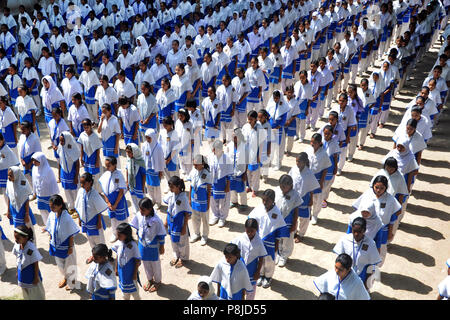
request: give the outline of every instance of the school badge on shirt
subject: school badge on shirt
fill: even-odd
[[[181,200],[177,200],[176,203],[177,205],[181,205]]]
[[[117,177],[114,181],[114,183],[118,184],[119,183],[119,179]]]
[[[22,186],[26,185],[26,181],[24,180],[22,180],[21,183]]]
[[[68,149],[71,149],[72,147],[72,145],[70,144],[68,144]]]
[[[290,200],[292,198],[288,195],[285,196],[286,200]]]
[[[105,273],[106,273],[109,277],[112,273],[111,269],[107,269]]]
[[[271,217],[273,218],[271,219],[276,219],[277,218],[277,214],[273,213]]]
[[[202,174],[201,178],[204,179],[206,178],[206,174]]]
[[[215,110],[218,106],[216,103],[214,106]]]
[[[33,250],[32,249],[28,249],[27,254],[31,256],[33,254]]]
[[[361,249],[364,251],[367,251],[368,249],[368,244],[363,244]]]
[[[380,203],[380,208],[384,209],[386,207],[386,203]]]

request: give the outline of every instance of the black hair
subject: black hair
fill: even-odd
[[[335,261],[335,263],[341,263],[341,264],[345,269],[350,270],[351,266],[352,268],[352,263],[353,263],[352,259],[349,255],[345,253],[340,253],[342,254],[339,254]]]
[[[20,123],[20,125],[27,129],[29,129],[32,133],[33,131],[33,126],[31,122],[27,121],[24,121]]]
[[[109,161],[112,165],[117,165],[117,158],[112,156],[111,157],[107,157],[105,160]]]
[[[53,203],[53,205],[62,206],[62,211],[67,210],[67,207],[63,199],[60,195],[56,194],[54,195],[52,195],[49,200],[49,203]]]
[[[75,98],[77,100],[82,101],[82,97],[80,93],[77,92],[73,94],[72,97],[73,98]]]
[[[186,103],[186,107],[188,108],[192,108],[196,109],[197,106],[195,100],[188,100]]]
[[[257,230],[259,229],[258,222],[256,219],[252,218],[248,218],[245,222],[245,223],[244,227],[247,228],[255,229]]]
[[[354,219],[352,223],[352,228],[354,228],[356,226],[360,226],[362,231],[365,231],[367,227],[367,223],[365,219],[362,217],[358,217]]]
[[[55,108],[51,111],[54,112],[56,113],[54,114],[58,114],[62,117],[60,118],[64,118],[63,116],[63,112],[61,108],[59,107]]]
[[[178,176],[173,176],[169,179],[168,184],[171,185],[171,184],[179,188],[181,192],[184,192],[185,190],[185,185],[183,179],[182,179]]]
[[[2,133],[0,131],[0,141],[4,141],[5,139]]]
[[[270,189],[266,189],[263,193],[263,196],[266,197],[267,197],[273,201],[275,201],[275,194],[274,190]]]
[[[101,106],[102,109],[106,109],[108,111],[112,111],[111,105],[106,103]]]
[[[291,176],[286,174],[284,174],[279,178],[279,183],[281,187],[281,185],[288,186],[293,186],[293,180]]]
[[[163,118],[162,123],[168,125],[174,126],[174,122],[171,116],[167,116]]]
[[[375,178],[372,185],[373,187],[376,183],[381,182],[385,187],[387,191],[388,185],[388,180],[385,176],[381,175],[380,175],[376,177]]]
[[[150,198],[146,197],[143,197],[139,202],[139,208],[141,209],[145,209],[150,211],[150,216],[152,216],[153,217],[155,213],[154,210],[153,206],[154,206],[153,202]]]
[[[92,174],[88,172],[86,172],[82,174],[81,177],[82,178],[87,182],[91,183],[91,187],[93,185],[94,181]]]
[[[123,96],[120,96],[118,100],[118,104],[122,106],[123,105],[129,104],[129,102],[128,98],[122,95]]]
[[[178,110],[178,113],[183,115],[185,118],[186,119],[183,121],[181,122],[185,123],[189,122],[190,118],[190,114],[189,113],[186,109],[182,108]]]
[[[306,168],[307,166],[309,169],[310,164],[308,154],[305,152],[301,152],[297,158],[297,162],[298,161],[302,162],[306,164]]]
[[[255,110],[252,110],[248,112],[247,117],[254,118],[256,119],[258,114]]]
[[[322,141],[322,135],[318,133],[314,133],[312,136],[311,140],[317,142],[319,142],[321,145]]]
[[[145,88],[150,89],[151,87],[151,86],[149,82],[145,81],[144,81],[140,84],[143,85]],[[142,60],[141,62],[143,62]]]
[[[204,290],[208,290],[209,291],[210,289],[208,283],[207,283],[203,281],[202,281],[198,283],[198,288],[200,288]]]
[[[132,229],[130,225],[128,223],[124,222],[119,224],[116,229],[118,234],[123,234],[127,237],[126,238],[124,241],[125,244],[127,244],[132,241],[134,241],[132,234]]]
[[[89,124],[87,125],[92,126],[92,121],[88,118],[86,118],[82,120],[82,124],[84,125],[85,124]]]
[[[109,82],[109,79],[107,75],[102,75],[99,80],[103,80],[104,81]]]
[[[108,261],[110,261],[111,262],[115,260],[112,257],[112,250],[108,248],[105,244],[102,243],[95,245],[92,250],[92,254],[97,256],[106,257]]]
[[[331,125],[328,124],[323,127],[323,131],[328,130],[332,132],[333,132],[333,129]]]
[[[398,164],[397,160],[393,157],[388,157],[385,161],[383,167],[383,168],[387,168],[385,167],[388,166],[396,169],[397,171],[398,169]]]
[[[268,112],[264,109],[261,109],[257,112],[260,113],[268,119],[270,118],[270,116]]]
[[[417,127],[417,120],[412,118],[408,120],[406,124],[408,126],[410,126],[416,129]]]
[[[238,258],[239,260],[240,256],[240,251],[239,247],[236,244],[232,243],[228,243],[225,247],[223,251],[224,255],[230,254]]]
[[[26,225],[21,225],[16,227],[17,229],[27,234],[26,238],[27,236],[28,241],[33,241],[34,237],[34,234],[32,229],[27,227]],[[20,234],[21,237],[25,237],[24,235]]]
[[[422,114],[422,108],[420,106],[416,105],[415,105],[411,108],[411,112],[417,112],[421,114]],[[418,97],[418,98],[422,98],[423,99],[422,97]]]

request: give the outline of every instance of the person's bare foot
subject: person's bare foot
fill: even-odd
[[[370,135],[370,139],[374,139],[375,137],[375,136],[372,132]]]
[[[152,284],[154,285],[149,289],[149,292],[156,292],[159,288],[161,286],[161,282],[157,283]]]
[[[358,145],[358,150],[363,150],[363,147],[365,146],[361,145],[359,147]]]

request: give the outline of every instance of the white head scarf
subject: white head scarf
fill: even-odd
[[[130,158],[127,156],[128,181],[130,186],[135,187],[135,177],[138,172],[140,167],[146,168],[145,166],[145,162],[140,149],[135,143],[129,143],[127,146],[131,147],[133,155],[133,158]]]
[[[2,148],[0,148],[0,170],[4,170],[11,167],[12,166],[17,166],[19,165],[19,161],[16,155],[11,149],[5,142]]]
[[[374,239],[376,235],[383,225],[381,218],[377,215],[375,205],[373,201],[366,197],[361,200],[360,206],[359,204],[359,209],[350,215],[350,224],[352,224],[354,219],[358,217],[362,217],[362,212],[366,211],[370,213],[370,215],[367,219],[363,217],[366,221],[366,236],[371,239]]]
[[[384,161],[390,156],[394,157],[397,161],[398,165],[398,170],[404,175],[419,168],[415,158],[409,147],[409,141],[406,136],[402,136],[397,139],[397,146],[402,144],[405,148],[405,151],[399,152],[397,148],[389,152],[383,160]]]
[[[59,194],[59,190],[55,176],[45,156],[42,152],[37,152],[33,154],[32,159],[36,160],[41,164],[38,166],[33,166],[32,175],[33,189],[36,195],[43,197],[51,196],[55,194]]]
[[[201,74],[200,69],[198,66],[197,61],[193,55],[192,54],[188,54],[190,55],[186,56],[190,58],[192,62],[192,66],[189,66],[186,62],[185,68],[185,72],[189,77],[192,83],[201,77]]]
[[[67,131],[65,131],[60,134],[64,137],[65,142],[64,146],[59,143],[57,152],[60,158],[60,164],[62,168],[65,172],[70,172],[72,169],[74,161],[75,163],[79,159],[80,155],[80,148],[78,144],[75,140],[71,133]]]
[[[24,175],[21,169],[17,166],[13,166],[9,168],[12,172],[14,177],[14,181],[7,181],[6,193],[9,199],[11,205],[18,211],[20,210],[22,206],[28,199],[28,198],[32,193],[32,189],[28,181]]]
[[[369,81],[369,89],[370,91],[373,95],[375,99],[383,92],[384,92],[386,87],[385,86],[384,82],[382,81],[380,73],[376,72],[374,72],[370,78]],[[378,76],[378,80],[376,81],[373,80],[373,74],[377,74]]]
[[[64,100],[64,98],[62,94],[53,80],[51,76],[48,75],[43,77],[42,82],[41,96],[45,106],[49,109],[53,103],[59,101]],[[44,79],[48,81],[49,85],[49,89],[46,89],[44,83]]]

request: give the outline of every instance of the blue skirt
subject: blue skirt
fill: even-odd
[[[245,191],[245,184],[242,178],[243,176],[244,175],[239,176],[235,176],[234,175],[230,176],[230,190],[235,192],[240,193]]]
[[[125,145],[128,145],[130,143],[134,143],[137,145],[139,145],[139,135],[137,135],[137,139],[133,139],[133,136],[137,126],[138,122],[134,122],[129,131],[127,130],[125,126],[123,126],[124,139]]]
[[[50,196],[45,197],[37,196],[37,206],[39,210],[44,210],[50,212],[51,210],[49,204],[49,202]]]
[[[118,154],[114,153],[114,149],[116,144],[116,135],[112,135],[108,140],[104,141],[102,141],[103,143],[103,156],[108,157],[113,157],[118,158]]]
[[[115,211],[111,211],[108,207],[108,214],[111,219],[115,218],[116,219],[120,221],[122,221],[126,219],[129,215],[128,208],[125,197],[124,193],[123,196],[119,202],[119,203]],[[120,191],[115,191],[108,195],[107,196],[107,197],[110,203],[114,204],[116,202],[119,192]]]
[[[279,82],[279,80],[281,69],[280,67],[275,67],[273,71],[270,75],[269,78],[269,82],[271,83],[278,84]]]
[[[291,79],[293,78],[294,66],[294,62],[291,63],[291,64],[284,68],[283,67],[282,75],[282,79]]]
[[[247,102],[250,103],[259,103],[261,100],[261,98],[258,98],[259,92],[259,87],[255,87],[254,89],[253,87],[250,93],[247,97]]]
[[[100,172],[100,168],[96,167],[97,156],[97,152],[95,150],[89,157],[87,155],[84,151],[83,154],[84,167],[85,171],[90,173],[93,175],[95,175],[99,173]]]
[[[68,172],[68,173],[63,170],[61,165],[60,173],[62,189],[69,190],[76,190],[78,186],[77,184],[74,184],[74,181],[76,173],[76,167],[75,163],[74,163],[70,172]]]
[[[154,187],[159,187],[160,185],[160,183],[159,172],[156,172],[152,169],[147,169],[146,172],[146,181],[147,185]]]
[[[209,97],[208,96],[207,91],[209,87],[213,87],[214,85],[214,80],[216,79],[212,78],[207,84],[202,80],[202,90],[201,94],[203,98]]]

